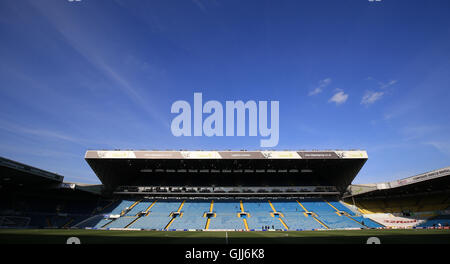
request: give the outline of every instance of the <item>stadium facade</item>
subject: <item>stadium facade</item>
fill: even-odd
[[[175,151],[101,150],[86,152],[85,159],[103,184],[92,185],[64,182],[62,176],[3,158],[0,159],[1,185],[0,226],[7,227],[125,229],[158,230],[309,230],[385,228],[438,226],[444,228],[448,226],[450,199],[450,167],[394,182],[362,185],[350,185],[368,159],[366,151],[359,150],[337,151]]]

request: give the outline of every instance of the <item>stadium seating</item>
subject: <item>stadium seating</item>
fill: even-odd
[[[181,217],[176,217],[172,223],[169,228],[172,229],[204,229],[205,227],[207,218],[203,217],[204,213],[209,211],[209,209],[211,202],[208,200],[202,201],[193,200],[185,202],[182,208],[181,213]]]
[[[135,222],[131,224],[128,228],[151,229],[163,230],[172,219],[171,215],[170,217],[171,212],[177,211],[183,200],[158,200],[150,210],[148,214],[139,218]]]
[[[152,229],[161,230],[165,229],[170,230],[205,229],[213,230],[217,229],[236,230],[264,230],[268,229],[285,230],[307,230],[353,228],[377,228],[382,226],[369,219],[354,214],[354,212],[336,200],[308,199],[275,199],[271,200],[261,199],[216,199],[212,206],[210,199],[183,199],[150,200],[146,199],[138,200],[132,199],[117,201],[104,212],[106,217],[92,219],[76,227],[109,228]],[[122,214],[119,218],[111,220],[106,216]],[[212,213],[209,220],[206,213]],[[211,205],[214,211],[209,212]]]
[[[317,214],[317,218],[324,223],[327,227],[332,229],[351,228],[364,228],[364,226],[353,219],[344,215],[338,215],[339,210],[336,210],[328,201],[316,199],[306,199],[301,202],[306,209],[313,212]]]
[[[96,224],[91,227],[95,228],[101,228],[106,225],[110,223],[111,222],[113,221],[109,219],[102,219],[98,221],[96,222],[98,223],[94,223]]]
[[[135,216],[139,213],[146,210],[152,203],[154,201],[145,199],[140,201],[124,215],[128,216]]]
[[[305,211],[296,200],[277,199],[272,201],[273,206],[275,207],[277,211],[282,213],[284,216],[284,220],[286,224],[289,228],[289,230],[308,230],[325,229],[325,227],[318,222],[311,216],[303,214]]]
[[[167,216],[160,215],[156,213],[151,215],[147,216],[140,217],[137,221],[131,224],[128,228],[146,229],[163,230],[170,220]]]
[[[214,212],[216,213],[216,217],[211,218],[209,229],[236,229],[241,230],[245,229],[243,219],[239,218],[237,214],[242,211],[240,209],[240,204],[238,200],[218,200],[214,202]]]
[[[248,223],[249,229],[257,230],[261,230],[268,229],[265,227],[269,227],[269,229],[286,229],[282,224],[277,217],[271,216],[272,210],[268,201],[266,200],[245,200],[243,203],[244,211],[250,214],[246,219]]]
[[[423,220],[417,217],[407,217],[399,216],[389,213],[378,213],[374,214],[368,214],[364,215],[364,219],[368,219],[372,220],[377,223],[381,224],[385,227],[391,228],[395,227],[396,228],[411,228],[416,226],[425,220]]]
[[[136,201],[134,200],[123,200],[115,206],[110,207],[109,209],[104,212],[105,214],[107,213],[111,215],[120,215],[124,209],[129,207],[133,205]]]
[[[75,215],[88,215],[92,213],[96,207],[97,207],[95,202],[90,201],[67,201],[62,211],[64,213]]]
[[[125,211],[125,209],[130,207],[134,204],[136,204],[137,200],[133,200],[124,200],[109,202],[105,204],[100,212],[104,215],[101,217],[94,217],[88,221],[84,221],[77,218],[72,226],[76,227],[85,228],[89,227],[90,228],[123,228],[129,224],[129,223],[135,219],[135,217],[130,217],[129,212],[122,217],[115,219],[109,219],[108,215],[121,215],[121,213]],[[85,220],[90,217],[84,217]]]
[[[450,200],[448,195],[444,194],[435,194],[427,196],[407,197],[390,197],[387,199],[379,199],[363,200],[365,199],[356,200],[355,204],[358,208],[360,212],[364,214],[387,213],[417,212],[427,212],[444,210],[450,206]]]
[[[369,218],[368,218],[361,216],[352,216],[352,218],[361,223],[365,226],[369,228],[380,228],[384,227],[384,226],[374,221]]]
[[[354,215],[355,213],[347,207],[342,204],[341,202],[333,200],[328,200],[330,201],[326,201],[332,206],[335,207],[338,211],[342,211],[348,213],[350,215]]]
[[[383,226],[369,218],[361,216],[337,200],[325,200],[316,198],[300,199],[277,198],[268,200],[255,198],[247,199],[216,198],[212,204],[211,199],[201,198],[179,199],[163,199],[131,198],[120,200],[110,201],[104,200],[83,209],[84,203],[65,203],[63,208],[56,212],[57,203],[49,201],[41,204],[38,208],[39,212],[29,212],[19,217],[30,217],[29,226],[39,228],[100,228],[107,229],[116,228],[166,230],[208,229],[213,230],[219,229],[234,230],[264,230],[268,229],[285,230],[307,230],[353,228],[377,228]]]
[[[359,215],[357,217],[355,214],[351,209],[346,206],[344,206],[341,202],[335,201],[329,201],[330,204],[340,211],[342,211],[348,213],[351,218],[357,221],[363,225],[369,228],[379,228],[384,227],[384,226],[370,219]]]
[[[109,224],[105,227],[110,228],[124,228],[130,224],[130,223],[136,219],[136,217],[134,216],[123,216],[114,220]]]
[[[29,227],[36,228],[46,228],[50,227],[48,222],[47,221],[48,214],[36,213],[31,213],[26,215],[29,216],[31,220],[29,224]]]
[[[103,221],[103,225],[107,224],[110,220],[104,219],[104,216],[102,215],[96,215],[83,219],[78,219],[75,221],[74,222],[75,224],[71,226],[75,228],[92,228],[98,225],[99,225],[99,229],[101,227],[99,223],[102,221]]]
[[[450,223],[450,215],[441,215],[429,219],[425,221],[418,225],[416,226],[419,227],[449,227]]]
[[[16,216],[0,216],[0,226],[3,228],[23,228],[28,226],[30,221],[30,218],[28,217]]]

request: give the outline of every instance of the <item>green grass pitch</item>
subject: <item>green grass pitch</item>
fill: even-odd
[[[424,230],[420,229],[404,230],[339,230],[317,231],[291,231],[287,232],[279,231],[263,231],[241,232],[235,231],[231,232],[219,231],[198,232],[192,231],[137,231],[103,230],[61,229],[4,229],[0,231],[0,244],[66,244],[68,237],[75,237],[79,238],[82,244],[366,244],[368,237],[378,237],[382,244],[450,244],[450,230]]]

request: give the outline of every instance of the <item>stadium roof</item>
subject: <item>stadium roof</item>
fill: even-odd
[[[311,151],[147,151],[141,150],[137,151],[129,150],[99,151],[91,150],[86,152],[85,159],[105,186],[112,189],[121,186],[140,186],[144,185],[155,186],[171,185],[176,186],[263,186],[303,186],[322,185],[335,186],[340,190],[344,191],[353,180],[368,158],[366,151],[359,150]]]
[[[63,181],[64,177],[55,173],[50,172],[8,159],[0,157],[0,188],[3,190],[13,191],[22,190],[30,191],[31,190],[77,190],[93,194],[100,195],[104,185],[94,184],[72,183]]]
[[[443,168],[420,174],[406,178],[389,182],[366,184],[350,185],[347,190],[346,197],[357,196],[374,196],[399,193],[398,194],[425,192],[448,190],[450,186],[450,167]]]
[[[34,186],[39,185],[59,184],[63,182],[64,177],[55,173],[50,172],[27,165],[15,161],[0,157],[0,186],[5,187]]]
[[[58,188],[61,189],[69,189],[86,192],[94,194],[101,195],[104,186],[101,184],[89,184],[79,183],[63,182],[65,183],[61,183]]]

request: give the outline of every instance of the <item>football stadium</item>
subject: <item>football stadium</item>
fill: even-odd
[[[259,243],[364,243],[370,237],[377,237],[383,243],[450,243],[450,167],[440,169],[391,182],[351,185],[368,158],[367,152],[361,150],[337,151],[142,151],[122,150],[106,151],[86,151],[85,159],[102,183],[95,185],[65,182],[63,176],[4,158],[0,160],[1,172],[0,243],[65,243],[68,237],[77,237],[84,243],[200,243],[204,244]]]
[[[450,0],[400,0],[245,0],[0,0],[0,243],[4,253],[10,253],[14,261],[23,256],[33,257],[32,261],[73,261],[78,255],[84,263],[94,257],[127,263],[160,260],[172,263],[208,263],[228,254],[228,260],[249,263],[289,260],[333,263],[338,260],[387,262],[397,255],[402,263],[408,257],[444,255],[437,245],[450,245]],[[96,248],[89,255],[63,251],[78,248]],[[393,254],[382,253],[377,249],[394,244]],[[5,249],[10,245],[18,245],[19,251]],[[365,255],[360,248],[376,250]],[[37,248],[37,254],[30,253],[29,248]]]

